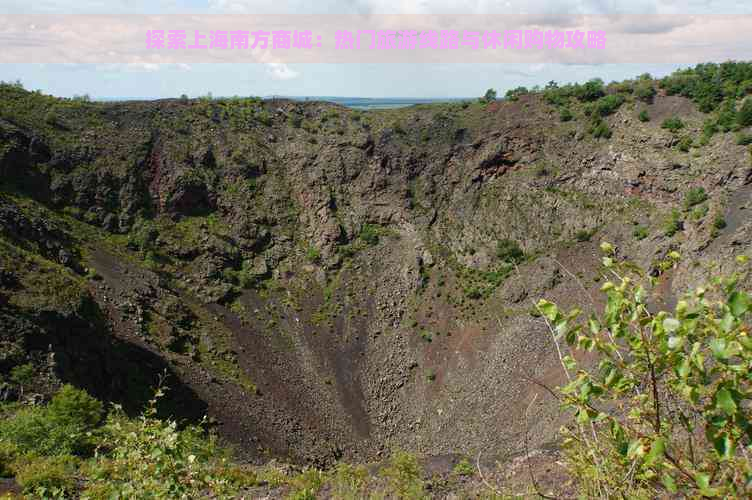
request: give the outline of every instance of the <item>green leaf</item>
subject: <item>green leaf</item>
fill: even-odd
[[[730,436],[726,433],[723,433],[716,436],[713,440],[713,445],[715,449],[719,456],[726,460],[730,459],[734,455],[735,449],[735,445]]]
[[[644,455],[644,447],[641,440],[637,439],[630,442],[627,453],[628,458],[640,457]]]
[[[544,316],[550,321],[555,321],[558,315],[558,307],[554,304],[544,299],[542,299],[538,302],[537,307]]]
[[[729,298],[728,304],[730,308],[731,312],[736,318],[740,318],[746,313],[750,306],[750,298],[745,292],[741,291],[734,291]]]
[[[662,482],[665,488],[671,493],[675,493],[678,491],[676,483],[672,476],[665,472],[662,477]]]
[[[709,343],[711,350],[715,358],[721,361],[725,360],[729,358],[731,353],[728,345],[725,339],[721,338],[712,338]]]
[[[650,450],[646,456],[645,461],[646,465],[651,466],[655,465],[659,461],[663,458],[665,452],[666,446],[665,438],[660,437],[655,440],[651,446]]]
[[[695,476],[695,481],[698,487],[702,490],[706,490],[709,486],[710,477],[708,474],[702,473],[697,473]]]
[[[715,396],[716,404],[716,408],[724,412],[728,415],[732,415],[736,413],[737,407],[736,403],[734,400],[730,391],[724,387],[721,387],[717,392]]]

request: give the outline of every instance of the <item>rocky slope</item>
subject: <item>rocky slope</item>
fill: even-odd
[[[1,397],[11,399],[30,394],[48,395],[63,382],[73,382],[100,397],[138,410],[162,373],[173,388],[163,410],[193,420],[207,413],[239,453],[260,461],[272,456],[327,466],[338,459],[372,460],[397,447],[428,455],[462,454],[504,456],[520,452],[525,435],[536,448],[554,442],[561,419],[556,401],[540,386],[560,383],[559,361],[550,335],[531,304],[543,295],[565,306],[597,307],[592,298],[602,278],[598,242],[604,239],[663,279],[654,304],[671,306],[678,295],[731,256],[749,250],[750,152],[732,133],[704,134],[707,117],[690,99],[664,92],[645,100],[617,85],[604,90],[625,100],[594,121],[587,99],[567,104],[575,119],[562,122],[561,109],[539,92],[500,102],[416,106],[406,109],[360,112],[329,104],[249,99],[95,103],[57,99],[5,85],[0,95],[0,373],[6,374]],[[658,263],[673,248],[687,257],[679,268],[665,273]],[[14,366],[33,365],[33,378],[22,383],[9,375]],[[669,118],[679,117],[684,125],[677,133],[660,126]],[[595,122],[606,124],[611,137],[596,138]]]

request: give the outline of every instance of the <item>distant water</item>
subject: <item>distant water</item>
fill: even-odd
[[[370,98],[348,97],[324,96],[303,96],[299,97],[289,96],[268,96],[264,99],[281,98],[302,101],[321,101],[330,102],[355,109],[365,110],[386,109],[400,108],[418,104],[441,103],[446,103],[468,101],[473,100],[473,98],[462,98],[458,97],[452,98]],[[115,102],[150,100],[156,100],[153,98],[119,97],[120,98],[106,97],[100,97],[91,99],[97,101]],[[214,97],[220,99],[223,97]]]
[[[356,109],[366,110],[385,109],[399,108],[419,104],[457,102],[469,100],[471,98],[368,98],[346,97],[320,96],[307,96],[305,97],[288,97],[291,99],[302,101],[323,101],[330,102]]]

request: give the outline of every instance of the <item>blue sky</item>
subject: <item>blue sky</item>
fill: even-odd
[[[33,64],[0,64],[0,80],[13,81],[19,78],[26,87],[62,96],[87,93],[93,97],[171,97],[185,93],[192,96],[203,95],[210,92],[214,95],[327,95],[373,97],[444,97],[481,95],[489,86],[503,91],[520,85],[531,86],[553,80],[561,82],[581,81],[597,76],[607,81],[624,79],[647,71],[658,76],[669,73],[680,66],[673,64],[601,64],[597,65],[523,64],[187,64],[140,65]],[[283,0],[279,1],[241,0],[35,0],[0,0],[4,6],[2,14],[167,14],[179,13],[354,14],[544,14],[548,16],[561,16],[572,14],[752,14],[752,2],[737,0],[536,0],[472,0],[459,2],[446,0],[413,0],[398,2],[391,0]],[[739,45],[748,45],[747,34],[739,34]]]

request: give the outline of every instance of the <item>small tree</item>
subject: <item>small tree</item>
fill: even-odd
[[[605,272],[617,278],[601,286],[607,300],[603,314],[579,322],[580,310],[563,313],[553,303],[542,300],[536,305],[554,336],[564,339],[572,348],[597,353],[597,365],[580,364],[570,355],[559,356],[569,382],[560,391],[561,400],[575,418],[563,431],[566,460],[572,476],[577,478],[584,497],[617,498],[719,497],[749,498],[752,469],[749,458],[752,387],[752,344],[748,324],[752,301],[750,295],[736,288],[741,276],[715,280],[707,287],[700,287],[676,304],[674,311],[650,312],[645,281],[655,285],[657,278],[648,278],[637,266],[617,259],[614,247],[603,243]],[[665,270],[675,266],[681,256],[672,251],[658,267]],[[736,260],[745,265],[746,256]]]
[[[489,88],[485,93],[483,98],[482,99],[483,101],[487,103],[495,101],[497,98],[497,92],[494,88]]]
[[[20,389],[20,393],[23,398],[25,388],[29,385],[33,377],[34,373],[34,368],[32,364],[28,363],[27,364],[19,365],[12,368],[11,373],[11,381],[19,385]]]
[[[741,127],[745,127],[752,126],[752,99],[747,98],[742,105],[737,115],[737,121]]]

